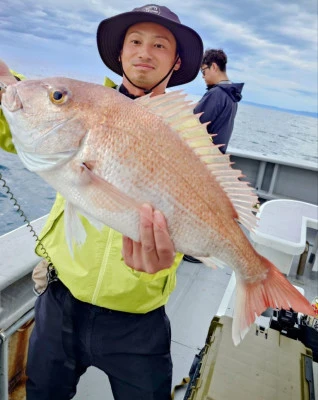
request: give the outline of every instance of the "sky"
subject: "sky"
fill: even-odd
[[[205,48],[221,48],[228,54],[227,73],[232,82],[244,82],[243,100],[251,102],[300,111],[317,112],[317,73],[318,50],[317,45],[317,0],[230,0],[226,1],[214,0],[182,0],[164,1],[160,0],[159,4],[167,6],[178,15],[182,23],[193,28],[201,35]],[[31,78],[39,78],[51,76],[64,76],[87,81],[102,83],[105,75],[120,84],[121,78],[113,73],[104,65],[99,56],[96,44],[96,31],[101,20],[146,4],[139,1],[134,3],[130,0],[12,0],[0,2],[0,57],[13,69]],[[201,96],[205,91],[205,84],[200,73],[194,81],[179,87],[188,93]]]

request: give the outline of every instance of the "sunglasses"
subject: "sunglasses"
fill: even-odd
[[[206,69],[210,69],[210,67],[208,66],[202,69],[201,70],[202,75],[205,76],[205,71]]]

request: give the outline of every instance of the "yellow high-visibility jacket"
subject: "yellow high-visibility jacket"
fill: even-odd
[[[136,271],[125,264],[121,255],[122,241],[122,234],[106,226],[100,231],[90,224],[85,217],[81,217],[87,236],[86,242],[80,247],[74,246],[74,257],[70,253],[65,239],[64,220],[64,211],[65,199],[58,193],[45,225],[39,236],[57,271],[59,279],[68,287],[74,297],[82,301],[110,309],[134,313],[146,313],[163,305],[167,302],[170,294],[174,289],[176,284],[176,270],[182,258],[182,254],[177,254],[172,267],[160,271],[154,274]],[[0,147],[11,152],[15,152],[11,137],[10,130],[1,111],[0,118]],[[35,250],[38,255],[45,256],[41,245],[37,245]],[[117,86],[111,81],[106,78],[104,84],[111,87]]]

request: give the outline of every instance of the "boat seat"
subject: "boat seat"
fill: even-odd
[[[318,234],[318,206],[301,201],[282,199],[268,201],[262,204],[259,209],[257,216],[259,218],[258,225],[254,231],[250,232],[250,237],[255,248],[259,253],[267,258],[277,266],[284,274],[289,275],[294,256],[302,254],[306,248],[307,232],[307,228],[311,228],[317,231],[315,243],[317,242]],[[317,253],[317,246],[314,246],[314,252]],[[313,270],[316,268],[317,262],[315,262]],[[318,255],[316,253],[316,260]]]

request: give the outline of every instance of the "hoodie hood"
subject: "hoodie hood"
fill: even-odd
[[[218,87],[225,91],[234,102],[239,102],[242,98],[242,94],[241,94],[244,84],[245,83],[222,83],[214,85],[209,85],[207,86],[207,90],[209,90],[215,87]]]

